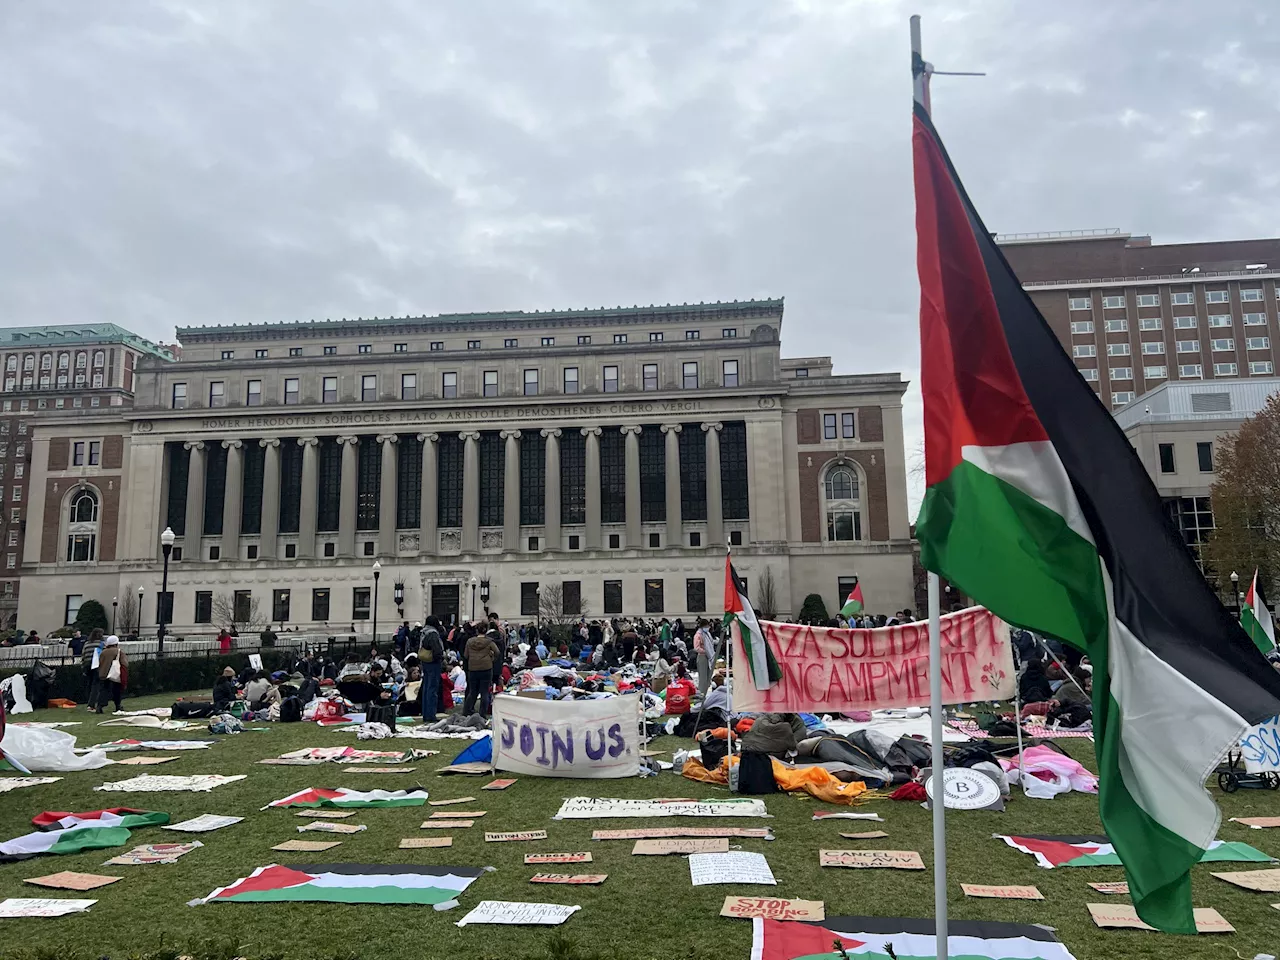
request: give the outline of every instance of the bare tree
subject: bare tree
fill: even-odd
[[[234,595],[222,593],[214,596],[211,603],[211,613],[213,622],[219,627],[223,627],[238,634],[260,631],[267,624],[262,615],[258,598],[251,596],[246,609],[237,610]]]
[[[767,567],[761,577],[759,582],[757,607],[761,618],[767,620],[775,620],[777,612],[777,592],[775,579],[771,568]]]
[[[131,582],[122,586],[115,618],[115,632],[120,635],[127,635],[139,629],[139,603],[136,590]]]
[[[539,595],[539,620],[549,626],[555,640],[568,642],[572,629],[571,625],[588,614],[588,607],[585,601],[580,598],[577,612],[565,612],[563,585],[559,583],[549,583],[542,586]]]

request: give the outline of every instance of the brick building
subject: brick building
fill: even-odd
[[[1179,244],[1153,244],[1149,236],[1135,236],[1116,230],[1000,235],[998,243],[1029,294],[1075,361],[1078,369],[1113,411],[1146,392],[1169,381],[1271,377],[1277,372],[1274,345],[1280,337],[1277,315],[1280,301],[1280,238]]]

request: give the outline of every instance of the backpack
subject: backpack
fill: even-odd
[[[298,722],[302,720],[302,702],[298,696],[291,696],[284,699],[280,705],[280,722]]]

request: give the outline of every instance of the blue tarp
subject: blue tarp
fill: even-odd
[[[482,739],[475,740],[451,762],[457,764],[473,762],[492,762],[493,754],[491,736],[487,736]]]

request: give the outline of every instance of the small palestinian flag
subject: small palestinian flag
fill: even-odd
[[[1062,867],[1121,866],[1121,861],[1109,839],[1104,836],[1058,836],[1046,835],[1012,836],[996,835],[1014,849],[1035,857],[1039,866],[1046,868]],[[1276,861],[1268,855],[1244,843],[1214,840],[1203,853],[1199,862],[1245,862],[1272,863]]]
[[[118,807],[109,809],[74,813],[45,811],[32,819],[33,825],[42,830],[66,829],[90,821],[100,821],[113,817],[135,817],[150,818],[161,815],[165,819],[158,821],[148,820],[124,824],[110,824],[114,825],[137,826],[168,823],[168,814],[159,814],[139,809]]]
[[[1272,619],[1264,597],[1258,586],[1258,573],[1256,569],[1241,612],[1241,624],[1261,652],[1265,654],[1270,653],[1276,649],[1276,643]]]
[[[332,903],[437,905],[455,899],[485,871],[481,868],[440,866],[362,864],[341,863],[318,865],[270,865],[256,869],[249,877],[240,879],[226,887],[216,889],[199,903],[326,902]]]
[[[749,666],[752,683],[757,690],[767,690],[782,678],[782,671],[766,641],[756,615],[729,557],[726,557],[726,564],[724,629],[732,636],[734,624]]]
[[[839,613],[847,618],[862,613],[864,609],[864,601],[859,579],[855,577],[854,585],[849,595]]]
[[[1006,622],[1059,640],[1088,655],[1093,666],[1093,726],[1098,769],[1100,818],[1125,868],[1140,919],[1165,932],[1195,934],[1189,871],[1216,837],[1221,814],[1203,785],[1207,775],[1253,724],[1280,713],[1280,674],[1271,668],[1209,587],[1182,539],[1167,521],[1159,495],[1128,440],[1031,300],[969,200],[922,105],[916,104],[914,136],[926,488],[916,529],[922,564]]]
[[[428,793],[424,789],[389,791],[382,790],[360,791],[344,788],[330,789],[320,788],[308,788],[271,803],[268,807],[322,807],[345,808],[422,806],[427,801]]]
[[[848,957],[874,960],[936,960],[935,920],[868,917],[827,917],[824,921],[812,923],[753,918],[752,960],[843,960]],[[1048,928],[1034,925],[996,922],[950,920],[948,932],[948,955],[965,960],[1074,960],[1073,956]]]
[[[111,811],[95,811],[88,814],[66,815],[56,823],[62,826],[58,829],[43,829],[0,844],[0,862],[19,860],[45,854],[70,854],[92,849],[103,849],[122,845],[131,839],[130,827],[163,825],[169,822],[169,814],[161,812],[129,811],[122,814]]]

